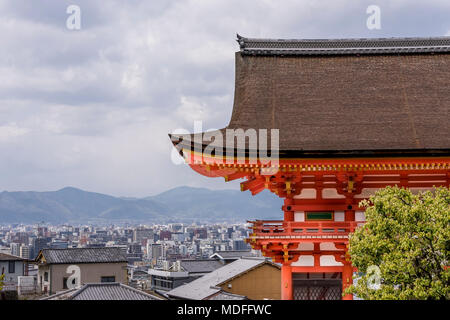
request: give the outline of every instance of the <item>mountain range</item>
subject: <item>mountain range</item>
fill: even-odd
[[[236,222],[251,219],[280,219],[282,215],[282,200],[267,191],[262,192],[254,197],[248,192],[242,192],[235,190],[212,190],[203,188],[183,187],[178,187],[154,196],[142,198],[124,198],[86,191],[71,187],[67,187],[57,191],[41,192],[28,191],[24,192],[9,192],[5,191],[0,193],[0,224],[13,223],[35,223],[44,222],[56,224],[61,223],[123,223],[144,222],[159,223],[182,222],[219,222],[223,221]]]

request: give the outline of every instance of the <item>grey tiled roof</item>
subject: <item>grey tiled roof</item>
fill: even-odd
[[[226,251],[218,251],[214,253],[211,257],[217,255],[215,256],[219,256],[224,259],[237,259],[243,257],[247,257],[254,256],[252,252],[248,250],[230,250]]]
[[[257,55],[315,55],[368,54],[407,53],[446,52],[450,52],[450,37],[416,38],[374,38],[352,39],[263,39],[247,38],[237,35],[242,54]]]
[[[80,289],[74,288],[59,292],[53,295],[48,296],[40,299],[38,300],[70,300],[73,294],[79,290]]]
[[[205,273],[213,271],[223,266],[224,265],[220,262],[216,260],[212,259],[207,259],[209,260],[181,260],[181,267],[182,267],[184,271],[191,273]]]
[[[45,300],[161,300],[161,298],[149,294],[120,283],[91,283],[83,285],[80,289],[75,290],[71,289],[61,293],[45,298]]]
[[[23,258],[18,256],[6,254],[4,253],[0,253],[0,261],[20,261],[27,260]]]
[[[105,247],[101,248],[81,248],[59,249],[43,249],[42,252],[45,259],[47,263],[51,264],[82,263],[98,263],[121,262],[127,262],[126,254],[118,247]]]
[[[220,291],[205,299],[206,300],[247,300],[249,299],[245,296],[230,293],[220,290],[222,291]]]
[[[125,285],[120,283],[97,283],[95,284],[87,284],[79,290],[72,296],[71,300],[161,300],[155,296],[146,293]]]

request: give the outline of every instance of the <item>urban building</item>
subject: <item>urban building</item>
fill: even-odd
[[[159,244],[151,244],[148,250],[150,259],[155,259],[155,260],[163,256],[163,249],[162,244],[158,243]]]
[[[40,251],[46,248],[49,248],[49,243],[51,243],[52,239],[51,237],[38,237],[32,239],[32,257],[33,259],[36,258],[36,257]],[[43,234],[43,232],[44,228],[39,228],[39,234]],[[47,228],[44,229],[47,230]],[[46,231],[45,234],[47,233]]]
[[[149,269],[148,273],[151,277],[151,290],[155,290],[168,291],[186,283],[188,283],[223,266],[223,264],[216,260],[208,259],[204,260],[187,259],[183,260],[178,260],[170,266],[167,262],[164,268]]]
[[[232,250],[237,251],[242,251],[249,250],[250,248],[250,247],[244,239],[234,239],[232,243]]]
[[[167,240],[165,241],[170,240],[171,240],[171,238],[172,232],[171,232],[168,230],[161,230],[159,234],[159,240],[164,240],[162,241]]]
[[[24,276],[28,274],[28,261],[25,259],[18,256],[2,253],[0,253],[0,274],[4,274],[4,290],[12,290],[17,291],[18,279],[20,276]]]
[[[35,261],[39,268],[37,276],[39,289],[44,293],[53,294],[66,289],[73,285],[78,286],[88,283],[111,282],[115,282],[127,284],[127,259],[120,247],[106,247],[102,248],[81,248],[59,249],[42,249]]]
[[[16,256],[20,256],[20,248],[21,244],[19,243],[11,243],[10,247],[11,249],[11,255]]]
[[[151,239],[153,242],[153,229],[151,229],[143,227],[137,227],[133,232],[133,241],[134,243],[143,244],[141,243],[145,240]]]
[[[133,243],[128,245],[127,257],[128,263],[129,265],[133,265],[136,262],[142,261],[144,253],[142,251],[142,247],[140,243]]]
[[[20,247],[19,253],[20,257],[21,257],[28,260],[28,259],[32,259],[31,258],[30,250],[31,252],[30,246],[22,244]]]

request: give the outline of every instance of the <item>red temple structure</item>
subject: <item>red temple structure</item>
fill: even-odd
[[[330,40],[291,40],[251,39],[238,36],[240,51],[236,53],[235,101],[231,121],[227,127],[209,134],[216,135],[214,140],[201,134],[183,135],[170,135],[174,145],[194,170],[207,177],[224,177],[226,182],[242,178],[241,191],[249,190],[253,195],[267,189],[284,199],[284,219],[277,221],[252,221],[252,231],[248,240],[252,247],[282,266],[281,289],[283,299],[341,299],[343,290],[352,283],[353,268],[347,250],[349,234],[360,224],[364,223],[364,210],[357,205],[380,188],[396,185],[414,190],[424,190],[439,186],[449,186],[450,176],[450,90],[450,38],[356,39]],[[226,129],[279,129],[279,162],[267,164],[260,150],[253,152],[248,141],[237,147],[226,135]],[[219,146],[219,137],[225,137],[223,144],[234,145],[231,160],[219,152],[205,153],[206,148]],[[343,299],[353,299],[350,294]],[[270,133],[268,139],[276,139]]]

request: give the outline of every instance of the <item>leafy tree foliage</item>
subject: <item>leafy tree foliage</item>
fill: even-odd
[[[0,274],[0,291],[2,291],[4,286],[4,280],[5,276],[2,272],[2,274]]]
[[[396,187],[388,187],[380,190],[368,200],[361,202],[365,208],[366,223],[358,228],[351,236],[349,242],[349,252],[353,265],[363,274],[355,285],[349,287],[345,293],[352,293],[363,299],[450,299],[449,285],[450,271],[449,265],[450,233],[450,189],[441,187],[434,190],[417,194],[413,194],[410,190]]]

